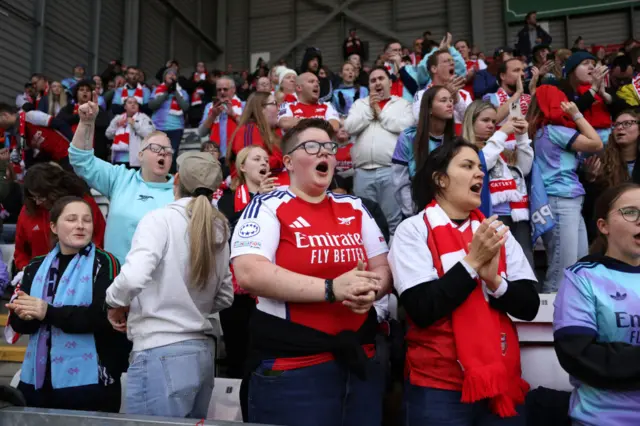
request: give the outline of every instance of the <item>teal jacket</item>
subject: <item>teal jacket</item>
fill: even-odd
[[[116,166],[95,157],[93,150],[81,150],[70,144],[69,151],[70,162],[76,173],[87,182],[89,186],[108,198],[110,202],[106,224],[105,239],[105,250],[113,254],[123,264],[131,246],[132,239],[138,223],[145,214],[151,211],[164,206],[174,201],[173,186],[173,176],[163,183],[146,182],[142,179],[141,172],[127,168],[123,165]]]

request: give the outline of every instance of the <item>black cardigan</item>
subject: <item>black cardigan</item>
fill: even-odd
[[[21,334],[33,334],[37,332],[42,324],[48,324],[59,328],[66,333],[72,334],[76,333],[80,334],[93,333],[95,338],[96,348],[100,362],[107,370],[112,377],[117,378],[128,369],[128,358],[133,344],[127,339],[126,334],[115,331],[107,318],[107,314],[104,308],[107,289],[120,270],[120,264],[113,256],[101,250],[96,248],[93,272],[93,299],[91,305],[87,307],[79,306],[67,306],[55,307],[49,304],[44,320],[23,320],[14,314],[10,316],[10,324],[15,331]],[[29,295],[33,280],[45,257],[41,256],[33,259],[25,269],[20,289]]]

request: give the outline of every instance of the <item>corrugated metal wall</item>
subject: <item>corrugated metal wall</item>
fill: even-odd
[[[90,13],[90,0],[51,0],[46,3],[44,55],[44,74],[51,80],[59,80],[71,76],[75,64],[82,64],[87,67],[90,60],[90,48],[91,38],[89,29],[91,20]]]
[[[480,46],[488,55],[492,55],[494,50],[501,46],[514,44],[514,37],[507,39],[505,32],[503,6],[503,0],[484,0],[483,16],[484,30],[484,46]]]
[[[630,35],[630,22],[628,10],[619,11],[603,14],[573,17],[570,19],[568,44],[571,45],[579,35],[583,37],[586,45],[597,44],[615,44],[624,42]]]
[[[260,0],[227,0],[227,41],[226,48],[227,62],[233,65],[234,69],[254,68],[255,64],[248,64],[251,53],[270,52],[273,60],[286,46],[296,39],[307,34],[327,17],[331,11],[325,6],[334,6],[345,2],[336,0],[323,0],[322,5],[304,0],[273,0],[265,3]],[[360,0],[348,8],[369,24],[397,34],[403,44],[411,47],[414,40],[426,30],[431,31],[434,39],[440,39],[446,33],[449,20],[456,38],[471,38],[471,32],[469,0],[435,0],[427,2],[420,0],[396,0],[396,11],[392,0]],[[369,61],[373,61],[381,53],[387,38],[345,17],[338,16],[310,36],[297,47],[295,54],[287,58],[291,66],[291,57],[295,56],[295,67],[300,66],[305,47],[313,46],[321,49],[324,64],[337,71],[343,61],[342,44],[349,28],[356,27],[360,38],[369,45]]]
[[[99,50],[99,58],[98,65],[100,70],[104,69],[111,60],[120,59],[122,54],[124,23],[124,6],[125,0],[102,0],[100,29]]]
[[[71,76],[73,67],[77,64],[85,64],[90,73],[93,56],[93,21],[96,3],[92,0],[46,0],[45,9],[42,65],[41,69],[35,69],[33,62],[36,55],[36,29],[40,24],[36,15],[37,0],[5,0],[0,3],[0,56],[2,63],[0,70],[0,101],[13,103],[16,95],[23,91],[23,87],[33,72],[43,72],[52,82]],[[171,57],[170,53],[181,62],[184,72],[189,73],[197,60],[203,60],[212,66],[218,52],[195,33],[194,27],[199,27],[205,35],[215,40],[217,5],[217,0],[172,0],[171,4],[181,12],[190,23],[180,21],[162,0],[140,0],[138,63],[151,79],[155,72]],[[100,26],[98,36],[98,74],[102,71],[111,59],[122,59],[125,28],[125,0],[102,0],[100,11]],[[174,25],[169,25],[172,16]]]
[[[34,25],[33,16],[33,0],[10,0],[1,6],[6,15],[0,12],[0,43],[2,47],[0,55],[4,58],[0,67],[0,101],[13,104],[17,94],[22,92],[24,85],[29,79],[31,72],[31,49]]]
[[[139,66],[146,72],[148,81],[151,81],[157,70],[163,66],[169,59],[169,23],[164,6],[158,0],[146,0],[141,2],[139,44]]]

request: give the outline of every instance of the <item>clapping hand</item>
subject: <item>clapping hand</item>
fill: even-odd
[[[445,36],[442,40],[439,47],[441,49],[449,49],[451,46],[452,41],[452,37],[451,33],[447,32]]]
[[[46,315],[48,304],[43,300],[29,295],[21,291],[19,291],[15,300],[11,303],[6,304],[5,306],[16,314],[20,319],[29,321],[34,319],[42,321]]]
[[[589,157],[584,161],[582,165],[583,171],[585,175],[585,179],[589,182],[593,182],[601,175],[602,171],[602,163],[599,157],[595,155]]]
[[[349,288],[343,301],[342,302],[343,305],[351,309],[354,313],[361,314],[365,314],[368,312],[375,301],[377,293],[380,289],[376,282],[380,280],[380,277],[373,273],[366,271],[367,265],[360,259],[355,270],[356,276],[362,278],[367,277],[368,283],[361,287],[353,286]]]

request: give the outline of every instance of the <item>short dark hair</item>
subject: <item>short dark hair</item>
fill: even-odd
[[[529,20],[530,16],[534,14],[537,14],[537,11],[533,10],[535,11],[531,11],[526,14],[525,18],[525,22]]]
[[[454,139],[449,141],[445,141],[428,155],[424,164],[416,170],[416,173],[412,181],[412,197],[418,212],[422,210],[441,192],[441,188],[437,185],[437,179],[433,176],[446,175],[446,171],[451,161],[458,153],[462,148],[467,147],[473,149],[477,154],[478,148],[473,144],[460,137]]]
[[[436,51],[428,58],[427,63],[427,70],[430,76],[433,78],[431,67],[436,66],[438,65],[439,61],[439,56],[443,54],[450,54],[450,53],[447,49],[443,48]]]
[[[136,72],[138,71],[138,67],[136,66],[131,65],[127,66],[127,67],[125,71],[127,72],[131,69],[135,70]]]
[[[385,51],[393,44],[400,44],[402,48],[402,43],[398,40],[389,40],[385,45],[383,51]]]
[[[472,46],[471,45],[467,39],[460,39],[454,42],[454,46],[456,45],[460,42],[465,42],[465,43],[470,50]]]
[[[41,73],[33,73],[30,78],[31,79],[33,79],[35,77],[39,80],[46,79],[46,77]]]
[[[19,111],[18,110],[15,106],[4,102],[0,102],[0,114],[3,113],[15,114]]]
[[[391,75],[387,69],[383,66],[374,66],[369,73],[369,76],[375,71],[377,70],[382,71],[386,74],[389,79],[391,79]]]
[[[73,87],[72,93],[73,97],[77,102],[77,96],[78,92],[81,87],[88,87],[90,91],[96,90],[95,89],[95,82],[91,79],[84,79],[80,81]]]
[[[611,63],[611,70],[614,70],[619,67],[622,71],[625,71],[629,66],[633,66],[632,60],[630,56],[628,55],[621,55],[616,57],[615,57]]]
[[[508,69],[508,65],[509,63],[514,61],[518,61],[523,62],[518,58],[512,58],[508,60],[500,63],[496,77],[496,78],[498,85],[502,85],[501,74],[507,73]]]
[[[310,118],[308,119],[304,119],[287,131],[281,142],[282,150],[283,154],[286,155],[297,145],[299,134],[308,129],[314,128],[325,131],[328,134],[329,138],[333,140],[335,135],[335,131],[329,122],[320,118]]]

